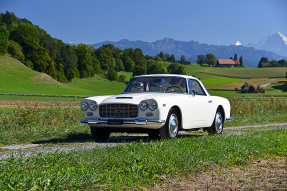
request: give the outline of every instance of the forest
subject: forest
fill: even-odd
[[[75,78],[83,78],[92,77],[96,74],[100,74],[110,80],[125,82],[125,76],[118,76],[117,72],[121,71],[132,72],[133,76],[146,74],[163,73],[185,74],[185,65],[175,62],[174,55],[165,54],[161,52],[156,56],[144,55],[141,49],[137,48],[133,49],[131,48],[122,50],[110,44],[100,47],[96,49],[92,46],[84,44],[72,45],[65,43],[62,40],[51,37],[47,32],[39,27],[34,25],[26,19],[20,19],[13,12],[0,13],[0,55],[9,54],[14,58],[20,61],[28,67],[36,71],[46,73],[55,79],[60,82],[69,82]],[[163,60],[171,62],[167,69],[164,67]]]

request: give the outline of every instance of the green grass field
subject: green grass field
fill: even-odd
[[[117,94],[121,93],[126,85],[123,83],[115,82],[111,82],[99,76],[92,78],[86,78],[82,79],[78,78],[74,79],[71,83],[67,83],[63,84],[53,79],[49,76],[45,74],[34,71],[28,68],[20,62],[8,56],[0,56],[0,93],[18,94],[59,95],[68,95],[77,96],[75,95],[83,96],[102,95],[106,94],[110,95]]]
[[[7,56],[0,56],[0,100],[10,99],[8,100],[38,100],[51,101],[58,100],[71,101],[71,98],[60,98],[38,97],[40,98],[21,96],[6,96],[1,94],[19,94],[34,95],[83,96],[106,95],[112,95],[121,93],[127,84],[116,82],[111,82],[100,76],[96,76],[92,78],[87,78],[81,79],[79,78],[73,79],[71,83],[61,83],[53,79],[48,75],[34,71],[28,68],[20,62],[6,55]],[[187,74],[199,78],[210,91],[211,95],[216,95],[228,97],[242,97],[242,95],[232,91],[236,88],[240,88],[245,82],[255,85],[254,86],[270,77],[285,77],[287,68],[270,68],[266,69],[248,68],[236,68],[230,69],[210,68],[193,63],[190,65],[186,65],[186,70]],[[283,95],[287,96],[286,92],[274,90],[272,86],[267,88],[266,94]],[[128,72],[119,72],[119,75],[125,75],[127,81],[132,77],[132,73]],[[169,63],[165,62],[164,64],[166,68]],[[257,97],[259,95],[254,93],[253,97]],[[250,95],[245,95],[249,97]]]
[[[235,135],[209,136],[193,136],[179,139],[156,142],[138,143],[132,143],[114,147],[96,148],[89,150],[74,151],[66,153],[60,152],[53,154],[40,154],[27,158],[24,156],[17,158],[12,157],[0,161],[0,190],[147,190],[156,185],[161,185],[167,177],[173,180],[182,180],[196,172],[205,172],[216,168],[221,170],[212,173],[212,176],[221,176],[225,169],[238,168],[247,168],[253,161],[260,161],[261,158],[273,160],[277,157],[287,157],[287,129],[274,130]],[[256,177],[252,177],[248,182],[239,182],[240,185],[252,184]],[[287,185],[277,183],[279,187],[278,190],[287,190]],[[278,173],[278,177],[285,175],[282,173]],[[278,179],[271,179],[274,182]]]
[[[217,68],[207,69],[201,72],[203,73],[220,76],[222,76],[234,78],[243,78],[247,79],[256,78],[285,78],[286,76],[287,69],[286,67],[284,68],[279,67],[275,68]]]

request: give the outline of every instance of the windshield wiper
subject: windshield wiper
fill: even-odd
[[[152,83],[152,85],[156,86],[162,89],[163,92],[165,93],[165,92],[164,88],[159,85],[160,84]]]

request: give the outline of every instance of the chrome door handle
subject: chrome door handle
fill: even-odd
[[[208,103],[211,103],[212,101],[213,100],[209,100]]]

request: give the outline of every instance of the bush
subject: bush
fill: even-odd
[[[126,76],[122,75],[120,75],[119,78],[119,82],[125,83],[126,81]]]

